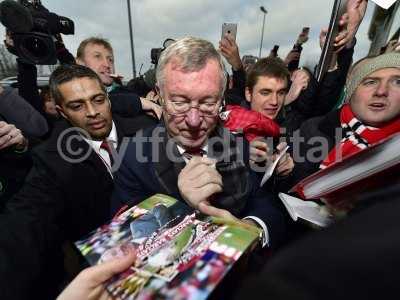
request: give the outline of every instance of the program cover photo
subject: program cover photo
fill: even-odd
[[[165,195],[158,194],[147,199],[116,217],[110,223],[99,228],[86,238],[75,243],[77,247],[91,265],[98,264],[112,259],[118,251],[123,251],[124,247],[135,247],[137,251],[137,259],[134,265],[124,272],[114,277],[108,282],[106,287],[112,296],[118,299],[206,299],[216,286],[240,257],[258,238],[258,230],[234,224],[227,225],[219,220],[202,215],[183,203]]]

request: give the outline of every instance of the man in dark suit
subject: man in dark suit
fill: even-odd
[[[221,57],[210,42],[196,38],[184,38],[171,45],[161,54],[156,73],[158,90],[163,106],[163,123],[152,129],[148,129],[129,143],[115,180],[115,193],[113,197],[113,212],[118,211],[124,204],[133,205],[156,193],[164,193],[174,197],[205,214],[228,218],[241,218],[243,222],[248,222],[263,229],[262,246],[276,246],[282,238],[284,229],[284,214],[277,208],[272,195],[261,193],[257,195],[259,183],[248,166],[248,145],[243,139],[232,135],[218,124],[218,114],[226,84],[226,75]]]
[[[59,67],[51,76],[50,87],[52,95],[57,105],[57,109],[64,119],[56,127],[50,138],[33,151],[34,165],[21,191],[12,199],[7,207],[7,212],[0,217],[0,224],[3,229],[0,235],[0,282],[5,285],[0,288],[1,299],[25,299],[29,294],[32,299],[37,291],[41,299],[54,298],[62,276],[62,256],[61,245],[67,241],[74,241],[109,220],[110,212],[110,204],[109,200],[113,187],[112,163],[114,150],[110,151],[114,147],[117,152],[124,137],[133,135],[140,126],[140,118],[127,120],[112,118],[109,99],[99,77],[89,68],[77,65]]]

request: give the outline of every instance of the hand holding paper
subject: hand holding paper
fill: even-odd
[[[285,144],[287,143],[282,143],[277,146],[277,148],[279,151],[278,153],[273,155],[273,159],[268,165],[264,175],[260,184],[261,188],[270,177],[271,177],[275,170],[276,167],[277,169],[277,174],[284,176],[288,175],[292,170],[294,165],[292,159],[289,154],[285,154],[289,148],[290,147]]]
[[[279,158],[276,169],[275,173],[279,176],[285,176],[289,175],[292,171],[294,167],[294,162],[291,156],[287,151],[289,148],[286,143],[283,142],[277,146],[277,150],[280,151],[276,154],[274,154],[274,159]]]

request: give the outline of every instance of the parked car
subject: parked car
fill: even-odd
[[[17,76],[10,76],[12,77],[7,77],[0,80],[0,85],[3,86],[10,86],[16,88],[18,88],[18,85]],[[37,79],[37,84],[39,88],[45,86],[47,86],[49,83],[49,76],[39,76]]]

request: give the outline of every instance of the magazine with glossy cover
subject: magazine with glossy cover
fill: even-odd
[[[240,225],[233,222],[226,222],[199,214],[183,203],[165,195],[157,194],[147,199],[116,217],[107,225],[102,226],[85,238],[75,243],[77,247],[92,266],[111,259],[121,247],[134,245],[137,250],[137,262],[127,270],[111,279],[107,284],[107,289],[114,298],[121,299],[206,299],[239,258],[253,244],[257,241],[259,232],[255,228]]]

